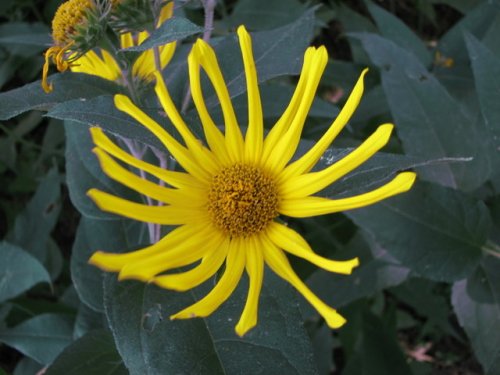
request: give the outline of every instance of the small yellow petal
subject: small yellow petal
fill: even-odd
[[[154,134],[165,146],[179,163],[186,171],[202,181],[208,182],[211,176],[202,166],[204,164],[197,163],[192,154],[188,152],[188,150],[178,142],[163,128],[140,109],[125,95],[118,94],[114,96],[115,106],[120,110],[126,113],[132,117]]]
[[[126,253],[110,253],[98,251],[93,254],[89,260],[89,263],[96,266],[105,271],[112,272],[119,272],[122,268],[128,264],[152,257],[188,240],[199,233],[206,226],[194,225],[184,225],[174,229],[156,243],[142,249]]]
[[[202,188],[206,186],[187,173],[167,170],[141,160],[136,158],[123,150],[110,140],[100,128],[91,126],[90,131],[94,144],[111,155],[133,167],[140,169],[154,176],[170,185],[178,188],[185,187]]]
[[[264,272],[264,259],[262,253],[263,246],[257,239],[255,236],[248,239],[245,251],[246,251],[246,269],[249,279],[249,289],[247,298],[244,309],[242,313],[239,321],[235,328],[235,332],[241,337],[244,335],[257,324],[258,316],[258,305],[260,293],[262,287]]]
[[[101,191],[96,189],[91,189],[86,193],[96,204],[102,211],[109,212],[140,221],[148,223],[153,223],[167,225],[180,225],[189,223],[200,222],[200,220],[205,220],[207,215],[205,210],[191,207],[165,206],[150,206],[129,201],[124,199]]]
[[[178,291],[186,291],[195,287],[203,283],[216,273],[222,265],[227,255],[229,244],[229,240],[227,237],[220,246],[210,249],[206,248],[206,254],[199,265],[188,271],[155,277],[152,281],[160,287]]]
[[[341,111],[336,118],[327,131],[315,145],[300,158],[286,167],[280,176],[280,180],[284,180],[294,175],[298,175],[309,171],[317,162],[331,143],[344,127],[350,119],[357,107],[361,99],[364,89],[364,77],[368,71],[368,69],[364,69]]]
[[[395,195],[408,191],[414,183],[417,175],[413,172],[402,172],[396,176],[393,180],[379,188],[369,192],[352,197],[339,199],[329,199],[317,197],[308,197],[304,198],[283,200],[280,205],[280,213],[292,217],[309,217],[344,211],[358,208],[370,205]]]
[[[314,194],[333,183],[362,164],[388,143],[394,126],[391,124],[385,124],[380,126],[375,132],[358,147],[345,157],[326,168],[320,171],[293,177],[282,183],[281,194],[284,199],[289,199],[300,198]]]
[[[261,156],[263,145],[263,115],[258,83],[257,73],[253,55],[251,38],[244,26],[240,26],[237,31],[239,39],[243,60],[247,87],[248,105],[248,118],[249,118],[247,131],[245,139],[245,160],[251,162],[257,162]]]
[[[276,222],[272,222],[267,229],[267,234],[272,242],[278,247],[296,256],[304,259],[328,271],[347,275],[351,274],[353,269],[359,265],[359,260],[356,258],[344,261],[337,261],[328,259],[315,254],[305,240],[296,232],[294,230]]]
[[[222,276],[216,285],[205,297],[194,304],[179,312],[171,316],[170,319],[186,319],[196,317],[205,317],[209,315],[228,299],[236,287],[242,275],[245,264],[245,252],[241,245],[241,241],[237,238],[232,240],[230,246],[227,257],[225,270]]]
[[[330,328],[340,328],[346,321],[336,310],[328,306],[315,295],[300,279],[293,270],[288,260],[281,250],[276,247],[269,239],[266,240],[264,235],[262,237],[266,243],[266,248],[264,252],[264,257],[266,262],[273,271],[282,278],[287,281],[305,297],[308,301],[320,314],[325,320],[327,324]]]
[[[159,273],[188,265],[198,261],[206,255],[207,253],[220,245],[224,239],[222,235],[218,234],[214,234],[209,225],[207,226],[191,237],[182,242],[178,243],[174,246],[170,246],[162,251],[150,257],[137,260],[124,266],[120,271],[118,278],[120,280],[131,279],[135,279],[147,282],[152,282],[155,276]]]

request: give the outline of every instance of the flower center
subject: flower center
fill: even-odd
[[[263,230],[278,214],[278,195],[275,182],[259,168],[242,164],[236,164],[222,170],[214,176],[208,197],[208,210],[215,226],[233,237],[241,236],[246,237]]]
[[[52,35],[55,45],[64,46],[71,42],[71,37],[76,31],[76,27],[84,22],[86,18],[86,12],[94,6],[92,0],[69,0],[60,5],[56,12],[52,21]]]

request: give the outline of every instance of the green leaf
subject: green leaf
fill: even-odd
[[[50,277],[46,270],[38,260],[27,252],[17,246],[4,242],[0,242],[0,257],[2,260],[0,263],[0,303],[17,296],[38,283],[44,282],[50,283]]]
[[[407,26],[398,18],[381,7],[369,0],[365,2],[371,15],[375,21],[379,30],[384,37],[392,41],[405,50],[413,53],[423,65],[428,66],[431,64],[432,60],[431,54],[421,39]]]
[[[485,120],[485,123],[492,135],[493,146],[497,152],[497,156],[500,149],[500,110],[498,104],[500,100],[500,59],[497,57],[471,34],[466,34],[465,38],[470,57],[475,80],[476,88],[482,114]]]
[[[490,256],[485,258],[481,265],[482,277],[478,278],[472,277],[466,280],[460,281],[454,284],[452,294],[452,303],[460,324],[464,329],[471,342],[474,351],[479,361],[483,367],[485,375],[498,375],[500,367],[500,331],[498,328],[500,325],[500,283],[499,272],[500,262],[499,258]]]
[[[328,304],[336,308],[340,308],[360,298],[373,296],[378,292],[389,287],[397,285],[406,280],[409,274],[410,270],[402,265],[384,249],[375,243],[371,244],[367,255],[365,253],[368,246],[362,236],[356,235],[343,250],[335,255],[334,259],[347,259],[357,256],[360,258],[360,264],[350,276],[332,274],[320,269],[313,273],[308,280],[308,284],[317,295]]]
[[[344,213],[359,226],[369,232],[378,243],[405,266],[425,277],[438,281],[454,281],[462,279],[471,273],[481,259],[481,247],[485,242],[491,226],[491,220],[484,204],[457,191],[428,183],[419,182],[408,192],[381,202],[375,205]]]
[[[0,341],[7,345],[12,347],[29,357],[42,364],[50,364],[65,347],[70,344],[72,340],[73,324],[72,320],[67,315],[55,314],[41,314],[14,327],[0,331]]]
[[[111,133],[130,139],[136,140],[163,150],[164,147],[154,135],[130,116],[116,108],[114,104],[114,100],[112,96],[100,96],[85,101],[77,100],[72,100],[56,105],[53,109],[48,112],[46,116],[62,120],[72,120],[72,126],[82,127],[84,123],[87,132],[88,125],[98,126]],[[150,116],[157,119],[159,123],[168,123],[165,118],[161,119],[151,111],[147,111]],[[173,134],[171,125],[168,129],[171,134]]]
[[[311,344],[302,325],[302,319],[290,288],[270,272],[266,272],[264,285],[260,297],[259,324],[243,338],[239,338],[234,331],[245,301],[247,289],[246,279],[242,280],[230,299],[210,317],[185,320],[169,321],[168,316],[191,304],[202,296],[197,289],[187,293],[177,293],[157,288],[152,284],[144,284],[136,282],[117,282],[114,275],[108,276],[105,285],[105,299],[106,313],[119,351],[131,374],[157,373],[162,374],[175,373],[198,374],[234,374],[256,370],[260,367],[270,373],[303,374],[316,374]]]
[[[98,330],[90,332],[67,347],[56,359],[49,367],[44,375],[86,375],[90,374],[109,375],[124,375],[128,374],[119,354],[116,350],[112,336],[110,332],[102,330]]]
[[[376,316],[369,312],[365,312],[363,315],[362,329],[363,333],[361,349],[361,362],[364,374],[377,375],[395,374],[402,375],[411,375],[412,373],[408,365],[404,355],[396,340],[394,333]]]
[[[50,31],[46,24],[40,23],[8,22],[10,23],[5,23],[0,26],[0,44],[6,48],[11,55],[18,55],[28,57],[35,55],[47,48],[47,46],[51,44]]]
[[[141,223],[124,219],[106,220],[101,220],[91,219],[84,216],[81,220],[76,234],[76,238],[72,248],[71,267],[71,274],[74,285],[81,300],[92,309],[96,311],[103,311],[103,284],[102,272],[96,267],[88,264],[88,260],[93,253],[98,250],[104,250],[114,252],[122,252],[130,249],[136,246],[140,243],[146,243],[143,230],[145,226]]]
[[[98,208],[86,194],[90,188],[98,188],[122,197],[130,197],[130,193],[124,186],[114,182],[106,176],[102,171],[96,156],[91,151],[94,147],[88,130],[88,126],[68,121],[65,124],[65,128],[67,140],[66,155],[66,181],[68,185],[70,197],[72,202],[82,215],[93,218],[110,219],[116,219],[116,215],[105,213]]]
[[[305,12],[307,5],[303,4],[296,0],[290,0],[286,1],[278,0],[241,0],[235,3],[234,9],[230,16],[225,21],[234,27],[241,25],[245,25],[249,30],[257,30],[270,29],[292,22]]]
[[[30,110],[47,110],[56,104],[73,99],[85,100],[96,96],[114,94],[120,92],[120,87],[114,83],[96,76],[78,73],[68,73],[58,74],[50,77],[49,81],[54,85],[53,93],[47,94],[42,90],[40,81],[33,82],[22,87],[9,91],[0,94],[0,120],[7,120],[15,116]]]
[[[48,242],[50,238],[50,234],[55,226],[61,210],[60,194],[61,194],[60,188],[61,178],[56,168],[52,168],[40,182],[34,195],[25,209],[16,218],[14,229],[13,233],[9,236],[9,240],[19,246],[28,251],[44,264],[48,258]]]
[[[35,361],[30,358],[26,357],[23,357],[17,364],[12,375],[30,375],[37,374],[42,370],[44,366]]]
[[[122,50],[124,52],[141,52],[169,43],[180,40],[192,35],[203,32],[204,29],[194,24],[186,18],[178,17],[174,16],[166,20],[158,29],[154,30],[148,38],[144,42],[137,46],[127,48]]]
[[[477,188],[488,179],[491,173],[491,167],[488,155],[484,150],[484,140],[487,136],[485,128],[471,120],[460,105],[437,80],[433,75],[428,72],[414,56],[388,40],[373,34],[360,33],[355,35],[362,43],[374,64],[380,68],[384,90],[395,121],[398,134],[408,155],[433,159],[448,157],[472,157],[471,162],[437,166],[420,170],[420,177],[448,186],[470,190]]]

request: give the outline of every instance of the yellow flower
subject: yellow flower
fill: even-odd
[[[82,37],[87,31],[89,12],[95,11],[95,5],[93,0],[69,0],[61,5],[56,12],[52,24],[54,45],[46,51],[42,77],[42,87],[46,93],[52,92],[52,84],[47,83],[49,64],[51,59],[61,73],[69,68],[71,71],[96,75],[108,80],[115,81],[121,77],[122,69],[111,53],[103,49],[93,50],[89,50],[82,55],[78,50],[75,40]],[[154,53],[151,49],[140,54],[132,66],[132,76],[144,80],[149,81],[153,79],[156,68]],[[120,48],[127,48],[139,45],[151,35],[146,31],[142,31],[135,35],[130,32],[120,34]],[[173,42],[159,47],[159,61],[162,69],[166,66],[173,56],[176,44]],[[172,16],[174,3],[170,2],[161,8],[157,28],[166,20]],[[115,0],[110,3],[113,7],[119,1]]]
[[[78,36],[79,31],[86,26],[88,13],[94,9],[95,5],[92,0],[70,0],[61,4],[57,10],[52,21],[52,36],[54,45],[45,52],[45,62],[43,67],[42,82],[42,87],[47,93],[52,91],[52,84],[48,84],[47,80],[49,64],[51,60],[56,65],[58,70],[62,72],[67,70],[72,62],[70,56],[75,54],[71,49],[75,42],[74,36]]]
[[[225,264],[225,270],[214,288],[201,300],[173,315],[170,319],[182,319],[209,316],[231,295],[245,271],[249,278],[248,297],[239,321],[235,328],[237,335],[243,335],[257,324],[258,303],[265,263],[278,275],[293,285],[317,310],[332,328],[343,326],[345,319],[322,301],[305,285],[291,268],[286,252],[300,257],[330,272],[349,274],[358,264],[357,258],[345,261],[335,261],[318,256],[298,233],[279,220],[279,215],[298,218],[320,215],[367,206],[411,188],[416,176],[414,172],[402,172],[385,185],[366,193],[348,198],[330,199],[312,196],[362,164],[387,143],[394,126],[390,124],[382,125],[356,149],[333,165],[315,173],[310,171],[352,115],[362,96],[364,71],[339,115],[319,141],[297,160],[291,161],[299,143],[303,126],[327,60],[325,47],[307,49],[300,78],[290,103],[280,118],[264,138],[262,109],[250,36],[242,25],[238,31],[247,84],[249,121],[246,133],[241,132],[214,51],[202,39],[196,42],[188,58],[190,82],[193,99],[202,123],[207,146],[203,145],[190,131],[174,105],[160,74],[156,72],[156,93],[165,112],[183,139],[182,145],[124,95],[115,95],[115,106],[135,119],[155,135],[185,171],[170,171],[138,159],[118,147],[97,127],[91,128],[96,154],[103,170],[109,177],[142,194],[162,202],[162,206],[150,206],[129,201],[93,188],[87,193],[102,210],[145,222],[177,226],[158,242],[140,250],[120,255],[96,251],[89,262],[106,271],[119,273],[119,280],[134,279],[154,283],[163,288],[186,291],[199,285],[211,277]],[[215,89],[222,107],[225,129],[223,134],[212,119],[204,102],[200,80],[200,67],[204,69]],[[165,182],[168,187],[139,177],[116,162],[114,158]],[[177,273],[177,268],[191,266]]]
[[[121,68],[117,62],[110,53],[103,49],[100,49],[99,54],[92,50],[89,51],[75,61],[70,68],[74,72],[80,72],[99,76],[105,79],[113,81],[118,80],[121,76]],[[154,54],[152,50],[147,50],[139,55],[132,67],[132,76],[148,81],[155,79],[153,74],[156,69]],[[146,31],[143,31],[134,36],[131,32],[124,33],[120,35],[120,48],[127,48],[142,44],[143,41],[148,38],[150,34]],[[175,50],[176,43],[173,42],[159,47],[159,56],[162,70],[171,59]],[[164,22],[172,16],[174,3],[170,2],[161,8],[157,28]]]

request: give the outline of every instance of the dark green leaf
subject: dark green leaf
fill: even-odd
[[[33,359],[42,364],[50,364],[65,347],[70,344],[72,340],[73,324],[72,320],[67,315],[53,314],[42,314],[26,321],[12,328],[0,331],[0,341],[7,345],[16,349],[25,355]]]
[[[234,27],[241,25],[245,25],[249,30],[256,30],[271,29],[292,22],[305,12],[306,6],[298,1],[294,0],[283,1],[279,0],[241,0],[236,3],[233,11],[227,21]]]
[[[103,173],[96,157],[91,151],[94,147],[87,126],[74,122],[67,121],[65,125],[67,139],[66,156],[66,178],[69,190],[71,201],[82,214],[88,217],[106,219],[116,219],[115,215],[106,213],[98,209],[98,208],[86,194],[90,188],[98,188],[122,197],[130,197],[128,190],[121,185],[112,181]]]
[[[135,282],[117,282],[114,275],[109,276],[105,283],[105,299],[106,311],[117,345],[118,350],[131,374],[156,373],[160,374],[175,373],[198,374],[235,374],[249,372],[256,374],[275,373],[298,374],[316,374],[311,345],[302,324],[302,320],[290,288],[270,272],[266,272],[264,285],[260,298],[259,324],[243,338],[239,338],[234,331],[234,327],[238,320],[246,297],[246,281],[242,280],[231,298],[209,318],[169,321],[168,316],[189,305],[201,297],[197,291],[186,293],[175,293],[160,289],[151,284],[143,284]]]
[[[27,357],[23,357],[17,364],[12,375],[29,375],[38,374],[40,370],[41,371],[44,366],[33,360]]]
[[[158,29],[154,30],[148,38],[142,43],[140,45],[121,50],[127,52],[141,52],[172,42],[183,39],[192,35],[203,32],[204,29],[194,24],[186,18],[178,17],[172,17],[163,22],[162,24]]]
[[[40,81],[33,82],[22,87],[9,91],[0,94],[0,120],[6,120],[29,110],[47,110],[56,104],[73,99],[85,100],[96,96],[119,93],[120,89],[119,86],[110,81],[91,75],[76,73],[66,73],[53,75],[49,80],[54,86],[53,93],[47,94],[42,90]]]
[[[110,332],[102,330],[97,330],[91,332],[77,340],[65,349],[48,368],[44,375],[87,375],[91,374],[106,375],[124,375],[128,374],[119,354],[116,350],[112,336]]]
[[[80,221],[72,251],[71,264],[71,273],[73,282],[80,299],[88,306],[96,311],[103,311],[103,301],[102,272],[94,266],[88,264],[88,260],[93,253],[98,250],[121,252],[131,249],[139,243],[145,243],[144,235],[141,231],[144,224],[123,219],[111,220],[103,220],[91,219],[84,216]]]
[[[28,251],[44,264],[48,257],[47,249],[51,231],[54,229],[61,209],[60,194],[60,188],[61,178],[57,170],[53,167],[41,181],[34,195],[28,204],[25,210],[18,215],[16,219],[13,233],[10,237],[10,241]]]
[[[380,68],[384,90],[395,121],[397,130],[407,154],[434,159],[445,157],[472,157],[471,162],[437,166],[420,170],[420,176],[444,185],[469,190],[476,188],[489,178],[491,171],[490,161],[484,149],[484,140],[487,135],[485,129],[471,120],[460,105],[433,76],[417,61],[415,57],[388,40],[373,34],[360,33],[356,34],[375,65]]]
[[[379,30],[384,37],[392,41],[405,50],[413,53],[423,65],[428,66],[431,64],[432,60],[431,54],[421,39],[407,26],[398,18],[381,7],[368,0],[366,2],[368,10],[375,21]]]
[[[493,144],[498,155],[500,148],[500,109],[498,105],[500,98],[500,59],[493,54],[493,53],[474,37],[470,34],[466,34],[466,40],[474,75],[477,93],[482,112],[486,125],[491,133]]]
[[[317,270],[308,280],[308,285],[314,290],[316,294],[328,304],[336,308],[340,308],[360,298],[373,296],[378,292],[386,288],[397,285],[406,280],[409,274],[409,269],[403,266],[388,253],[387,251],[376,244],[372,244],[369,255],[364,255],[367,245],[364,239],[360,236],[356,236],[346,247],[340,254],[336,254],[335,259],[351,258],[355,256],[360,257],[360,266],[354,270],[352,275],[348,276],[331,274],[322,270]]]
[[[0,263],[0,303],[18,295],[29,289],[36,284],[42,282],[50,283],[50,276],[40,262],[34,257],[22,249],[6,242],[0,242],[0,259],[3,259]]]
[[[471,342],[473,348],[476,355],[483,367],[485,375],[498,375],[500,368],[500,331],[498,328],[500,325],[500,281],[499,274],[500,260],[496,257],[486,257],[482,264],[482,279],[471,278],[457,282],[453,285],[452,303],[460,324],[464,329]],[[478,293],[482,295],[478,298]],[[483,297],[487,297],[486,301]]]
[[[5,46],[10,54],[29,57],[39,53],[51,44],[50,29],[45,24],[39,23],[9,22],[11,23],[5,23],[0,26],[0,45]]]
[[[408,192],[363,209],[346,212],[349,217],[362,228],[368,231],[378,243],[405,266],[425,277],[439,281],[454,281],[462,279],[471,273],[481,258],[481,248],[485,242],[491,225],[491,221],[485,205],[457,191],[420,181]]]
[[[376,316],[371,313],[367,312],[363,315],[363,322],[362,324],[363,334],[361,350],[361,358],[363,374],[378,375],[396,374],[401,375],[411,375],[412,373],[408,365],[404,355],[396,340],[394,333]]]

